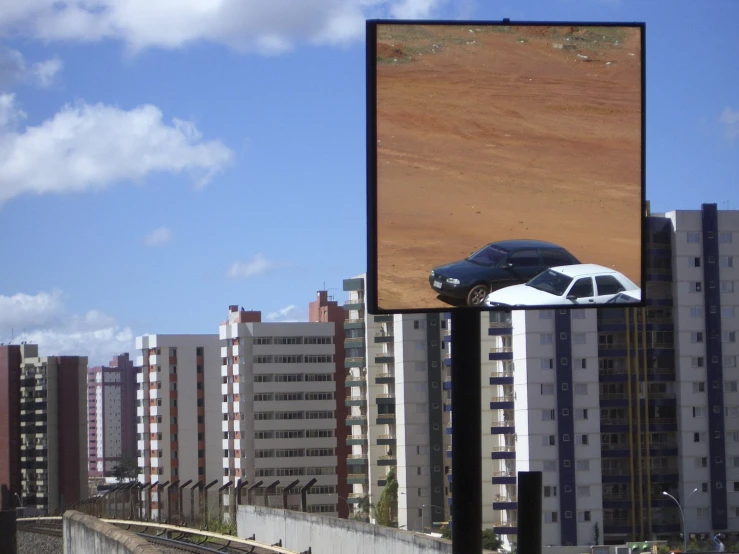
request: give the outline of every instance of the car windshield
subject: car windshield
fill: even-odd
[[[541,273],[528,282],[525,285],[557,296],[562,296],[565,292],[572,281],[573,278],[550,269]]]
[[[487,245],[471,255],[466,259],[469,261],[480,265],[491,266],[497,266],[505,260],[506,256],[506,252],[492,245]]]

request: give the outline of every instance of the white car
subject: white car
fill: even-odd
[[[487,307],[528,307],[537,306],[605,304],[619,296],[618,302],[637,302],[641,301],[641,288],[618,271],[595,264],[579,264],[573,265],[553,267],[544,271],[526,283],[502,288],[487,295],[483,304]]]

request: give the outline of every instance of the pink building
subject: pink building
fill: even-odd
[[[136,373],[128,352],[114,357],[108,366],[88,367],[88,476],[95,478],[112,476],[113,468],[124,458],[136,459]]]

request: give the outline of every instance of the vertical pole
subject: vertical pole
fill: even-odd
[[[452,554],[469,554],[482,552],[482,494],[481,399],[481,312],[474,309],[458,308],[451,313],[451,360],[453,425],[452,434],[452,471],[453,475],[452,490]]]
[[[13,554],[17,554],[16,517],[16,511],[12,504],[12,500],[9,487],[4,483],[0,489],[0,552],[4,553]]]
[[[518,507],[517,552],[529,554],[541,554],[542,550],[542,503],[543,487],[542,472],[538,471],[518,472],[518,491],[517,495]]]

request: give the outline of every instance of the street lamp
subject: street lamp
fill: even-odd
[[[672,499],[677,505],[679,509],[681,516],[683,536],[684,540],[684,544],[683,553],[687,552],[687,545],[688,539],[687,534],[687,530],[685,526],[685,518],[684,514],[683,509],[679,502],[676,498],[665,491],[663,491],[663,495],[668,497]],[[686,499],[686,502],[694,493],[698,492],[698,488],[695,488]]]
[[[443,509],[438,506],[431,504],[423,504],[422,507],[422,531],[424,527],[424,523],[423,510],[424,508],[429,507],[437,508],[443,511]],[[432,516],[430,523],[430,530],[433,530],[433,518]]]

